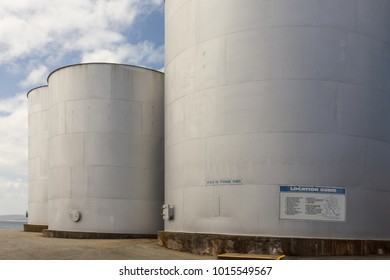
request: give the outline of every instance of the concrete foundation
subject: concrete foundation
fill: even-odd
[[[156,235],[152,234],[140,234],[118,233],[110,233],[88,232],[65,231],[60,231],[46,229],[42,231],[42,235],[45,237],[56,238],[61,238],[84,239],[139,239],[156,238]]]
[[[370,240],[323,239],[303,238],[289,238],[253,236],[224,235],[216,234],[189,233],[160,231],[158,234],[158,245],[164,247],[180,251],[203,255],[215,255],[232,252],[237,253],[277,254],[283,254],[291,256],[344,256],[375,255],[390,254],[390,241]]]
[[[22,225],[24,226],[24,231],[27,232],[41,232],[46,229],[48,229],[48,225],[43,225],[27,224]]]

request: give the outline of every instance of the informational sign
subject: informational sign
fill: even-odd
[[[241,179],[235,178],[237,179],[210,179],[206,180],[206,185],[241,185],[243,184],[242,179]]]
[[[346,188],[338,188],[319,186],[280,186],[280,219],[294,219],[305,220],[330,221],[345,222],[346,218]]]

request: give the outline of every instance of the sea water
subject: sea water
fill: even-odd
[[[23,230],[23,224],[27,223],[27,221],[0,221],[0,230],[8,229],[13,230]]]

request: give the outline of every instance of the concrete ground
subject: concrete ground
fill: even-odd
[[[106,240],[98,239],[73,239],[51,238],[43,237],[41,233],[35,233],[12,230],[0,230],[0,260],[132,260],[200,260],[217,259],[212,256],[203,256],[171,250],[157,246],[157,239],[110,239]],[[316,259],[365,259],[390,260],[390,255],[383,255],[381,256],[351,256],[332,258],[323,258],[295,257],[287,256],[286,259],[295,259],[299,260]]]
[[[77,239],[51,238],[43,237],[41,233],[36,233],[13,230],[0,230],[0,260],[132,260],[130,259],[138,260],[200,260],[215,259],[215,257],[207,256],[201,256],[180,252],[159,247],[156,239]]]

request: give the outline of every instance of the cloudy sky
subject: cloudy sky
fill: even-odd
[[[13,214],[24,214],[27,209],[28,194],[27,153],[27,102],[26,93],[34,87],[46,84],[47,75],[52,71],[65,65],[86,62],[110,62],[140,65],[159,70],[163,68],[164,39],[163,0],[12,0],[0,2],[0,215]]]

